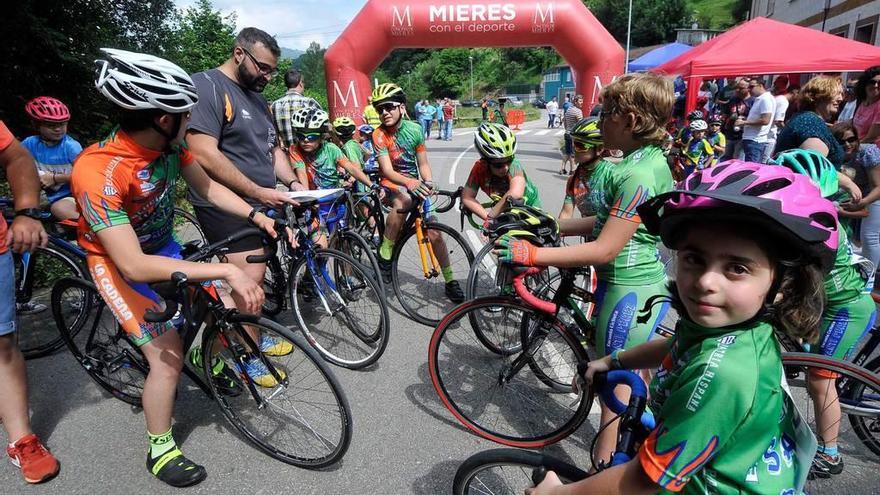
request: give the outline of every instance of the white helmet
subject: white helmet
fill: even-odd
[[[295,111],[291,117],[291,125],[295,130],[308,131],[322,131],[326,130],[326,125],[329,120],[329,115],[323,110],[315,108],[301,108]]]
[[[707,130],[708,127],[706,121],[701,119],[699,119],[690,121],[689,127],[691,131],[701,131]]]
[[[164,59],[152,55],[107,48],[101,48],[109,60],[96,60],[95,86],[106,97],[117,105],[130,110],[141,110],[158,109],[171,113],[182,113],[188,111],[196,104],[198,97],[196,89],[189,75],[177,65]]]

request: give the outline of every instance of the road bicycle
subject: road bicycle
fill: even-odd
[[[462,191],[438,191],[425,201],[412,194],[412,208],[398,211],[407,215],[391,255],[392,284],[397,298],[405,312],[414,320],[426,325],[435,326],[457,303],[450,300],[446,295],[446,282],[442,273],[443,267],[448,266],[452,271],[454,279],[464,281],[474,257],[472,250],[467,242],[457,230],[438,221],[434,214],[447,212],[453,208]]]
[[[537,452],[515,449],[494,449],[475,454],[463,462],[456,471],[453,483],[453,495],[474,495],[478,494],[521,495],[526,488],[539,484],[549,470],[555,472],[564,483],[573,483],[587,478],[590,474],[562,460]],[[596,472],[624,463],[635,457],[638,447],[655,427],[655,421],[651,412],[646,412],[647,388],[641,378],[634,373],[622,369],[598,374],[594,375],[594,383],[587,388],[581,379],[581,385],[585,390],[585,400],[591,404],[596,390],[617,416],[613,421],[618,421],[618,439],[615,450],[608,464],[592,462]],[[628,404],[621,403],[614,395],[614,389],[619,385],[626,385],[631,392]],[[579,377],[583,375],[584,369],[580,369]]]
[[[262,452],[285,463],[308,468],[320,468],[337,462],[346,453],[352,434],[352,419],[348,402],[338,381],[317,353],[300,337],[287,328],[264,317],[243,314],[224,306],[212,283],[190,283],[184,273],[176,272],[169,281],[151,285],[164,300],[164,310],[146,312],[145,321],[156,323],[174,320],[182,340],[184,352],[189,351],[200,334],[201,368],[187,358],[182,372],[217,403],[229,423]],[[65,278],[57,283],[52,292],[53,315],[63,338],[75,359],[96,383],[115,397],[129,404],[140,406],[144,383],[150,367],[139,348],[123,330],[92,283],[81,279]],[[201,262],[224,254],[228,245],[246,237],[263,235],[255,229],[245,229],[214,244],[199,247],[192,243],[185,247],[186,259]],[[279,356],[270,356],[260,351],[259,340],[256,334],[293,347],[290,353]],[[259,386],[244,369],[256,358],[272,377],[273,386]],[[233,370],[234,385],[212,377],[217,369]],[[80,302],[74,315],[62,310],[70,300]]]
[[[352,369],[361,369],[375,363],[384,352],[390,337],[390,325],[386,300],[372,270],[343,252],[332,249],[322,249],[314,242],[312,234],[318,229],[313,208],[317,201],[299,198],[300,206],[288,206],[276,212],[278,231],[282,232],[287,225],[294,229],[295,244],[282,235],[274,240],[266,239],[269,254],[259,258],[267,263],[264,285],[266,296],[264,312],[279,318],[289,309],[306,339],[323,358],[336,365]]]

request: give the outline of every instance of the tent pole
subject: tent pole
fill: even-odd
[[[632,9],[632,0],[629,0],[628,16],[627,35],[626,47],[625,62],[625,67],[624,74],[628,73],[630,53],[631,33]]]

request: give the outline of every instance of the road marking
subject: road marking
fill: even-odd
[[[532,131],[529,129],[524,130],[516,131],[516,134],[519,135],[523,135],[527,134]]]
[[[560,136],[564,134],[565,132],[564,130],[560,130],[554,135],[559,136]]]
[[[449,185],[455,185],[456,183],[455,178],[455,174],[460,161],[467,152],[475,146],[472,143],[471,145],[461,152],[456,159],[450,171],[449,178]]]
[[[547,134],[552,131],[548,129],[544,129],[546,130],[541,130],[536,132],[535,135],[538,136],[542,136]]]
[[[479,252],[484,247],[484,243],[480,236],[473,230],[467,228],[466,234],[472,246],[474,253]],[[483,256],[481,263],[489,273],[491,278],[494,280],[497,267],[494,255]]]

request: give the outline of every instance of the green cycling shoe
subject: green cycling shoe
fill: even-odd
[[[236,396],[240,394],[242,390],[236,372],[225,364],[222,360],[216,358],[212,364],[212,380],[220,393],[227,396]],[[192,366],[201,371],[203,369],[202,348],[197,346],[191,349],[188,356],[188,360]]]

